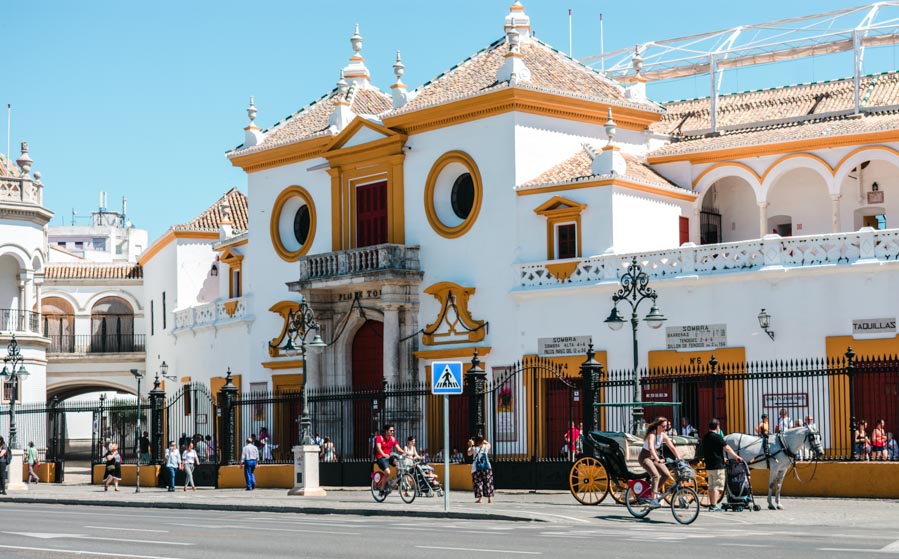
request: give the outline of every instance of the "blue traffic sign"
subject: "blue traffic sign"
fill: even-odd
[[[462,362],[432,362],[432,394],[439,395],[455,395],[463,393],[462,374]]]

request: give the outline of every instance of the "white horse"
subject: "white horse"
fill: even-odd
[[[768,435],[769,448],[767,457],[763,449],[761,436],[738,433],[731,434],[724,438],[726,442],[752,469],[770,469],[768,488],[768,508],[772,510],[783,510],[780,500],[781,488],[786,473],[791,465],[795,465],[796,458],[810,449],[814,454],[816,459],[824,453],[820,435],[815,427],[796,427],[779,434]]]

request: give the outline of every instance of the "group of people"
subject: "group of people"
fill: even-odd
[[[780,408],[773,431],[772,431],[767,412],[761,414],[760,422],[754,428],[755,434],[762,437],[762,452],[767,455],[769,452],[769,442],[768,435],[782,433],[792,428],[796,428],[805,426],[809,427],[816,428],[814,419],[811,415],[807,415],[802,423],[798,418],[795,422],[791,421],[788,413],[785,408]],[[803,460],[813,458],[809,453],[808,455],[799,455],[798,458]]]
[[[194,437],[188,437],[183,434],[180,445],[170,440],[164,456],[164,462],[168,472],[168,492],[174,492],[177,471],[184,471],[184,477],[183,492],[189,487],[196,492],[196,486],[193,474],[198,465],[209,460],[209,452],[210,444],[198,434]],[[198,445],[201,445],[202,451],[198,451]]]
[[[886,432],[884,419],[879,419],[876,423],[874,429],[868,435],[868,422],[863,419],[858,422],[854,431],[854,450],[853,455],[856,460],[873,461],[892,461],[899,460],[899,445],[891,432]]]

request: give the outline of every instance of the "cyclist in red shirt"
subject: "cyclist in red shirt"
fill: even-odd
[[[375,438],[375,461],[385,474],[381,476],[380,491],[384,494],[386,487],[387,481],[390,476],[390,465],[396,465],[396,456],[391,455],[395,448],[402,453],[402,448],[394,435],[395,430],[393,424],[389,424],[384,427],[383,433],[379,435]]]

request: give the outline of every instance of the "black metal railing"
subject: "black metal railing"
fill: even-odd
[[[47,335],[51,342],[48,349],[48,353],[116,353],[139,352],[145,351],[145,334],[112,334],[110,335]]]
[[[0,331],[6,331],[27,332],[36,333],[40,332],[40,314],[35,312],[15,309],[0,309]]]

